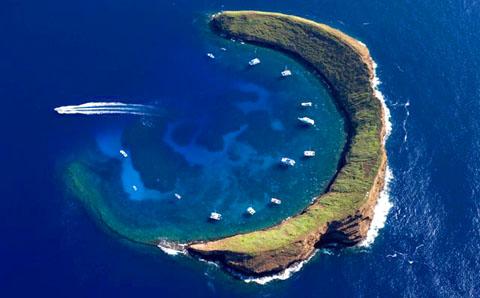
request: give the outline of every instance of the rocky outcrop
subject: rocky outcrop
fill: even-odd
[[[373,186],[368,195],[368,198],[362,206],[355,213],[337,221],[330,222],[325,233],[319,237],[319,240],[316,245],[318,247],[323,247],[331,245],[347,247],[355,245],[364,240],[370,227],[373,218],[375,205],[380,194],[384,186],[385,180],[385,173],[387,164],[387,160],[385,152],[383,152],[381,165]]]

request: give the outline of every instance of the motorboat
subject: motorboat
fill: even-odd
[[[259,58],[255,58],[251,60],[247,63],[251,66],[253,66],[261,63],[260,59]]]
[[[312,107],[313,106],[312,102],[301,102],[301,106],[304,107]]]
[[[208,57],[212,59],[215,59],[215,57],[213,53],[208,53],[206,54],[207,56]]]
[[[125,158],[129,157],[128,156],[127,152],[126,151],[122,149],[123,150],[119,150],[119,153]]]
[[[301,122],[305,124],[310,125],[312,125],[312,127],[315,123],[316,122],[312,119],[308,117],[298,117],[300,118],[296,118]]]
[[[208,217],[212,220],[218,221],[221,220],[222,216],[220,213],[215,212],[211,212],[210,217]]]
[[[174,195],[176,199],[180,200],[181,198],[182,200],[182,196],[180,194],[176,193]]]
[[[250,215],[254,215],[256,212],[254,208],[252,207],[248,207],[246,210],[246,212]]]
[[[295,166],[296,161],[292,159],[287,157],[282,157],[281,159],[281,163],[287,166],[291,166],[291,167]]]

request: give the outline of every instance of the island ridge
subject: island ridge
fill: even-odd
[[[228,268],[240,273],[252,276],[262,276],[277,273],[297,263],[308,259],[318,247],[333,246],[347,247],[357,244],[365,238],[373,217],[374,208],[381,190],[383,189],[387,159],[384,146],[385,128],[385,113],[372,85],[374,77],[374,63],[365,45],[341,32],[328,26],[298,17],[276,13],[249,11],[225,11],[212,16],[210,25],[215,32],[227,38],[234,38],[281,51],[295,57],[318,75],[320,80],[327,85],[337,105],[344,115],[346,120],[347,140],[337,173],[331,182],[326,193],[316,198],[313,203],[300,213],[270,228],[211,241],[189,243],[186,247],[191,254],[202,258],[219,262]]]

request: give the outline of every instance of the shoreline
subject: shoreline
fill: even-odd
[[[369,230],[380,193],[384,190],[387,165],[387,158],[384,145],[389,132],[388,115],[388,110],[379,95],[377,88],[379,82],[375,72],[376,65],[368,52],[368,48],[362,43],[333,28],[297,17],[280,14],[248,11],[224,12],[213,15],[211,23],[213,29],[226,37],[233,37],[291,54],[304,63],[313,67],[332,89],[333,98],[346,110],[346,121],[351,123],[353,132],[347,132],[348,136],[344,162],[340,164],[340,168],[333,178],[327,192],[319,196],[299,214],[283,221],[275,226],[254,232],[239,234],[211,241],[187,243],[186,248],[191,255],[220,263],[230,271],[243,275],[260,278],[284,272],[289,269],[300,266],[313,256],[318,247],[339,246],[344,247],[356,245],[365,239]],[[272,20],[280,24],[285,23],[289,26],[303,26],[315,34],[317,30],[335,42],[337,47],[342,47],[341,52],[346,56],[352,52],[357,56],[356,61],[368,69],[368,97],[363,102],[374,98],[381,107],[371,108],[372,113],[378,112],[380,120],[377,137],[380,141],[377,155],[372,155],[372,161],[378,165],[375,177],[363,198],[357,197],[351,201],[360,201],[357,207],[343,216],[332,217],[323,223],[314,222],[314,226],[309,227],[314,231],[302,231],[303,234],[295,234],[295,230],[283,229],[316,208],[316,215],[320,214],[327,207],[322,206],[323,200],[337,189],[336,183],[349,163],[355,142],[361,142],[357,137],[361,120],[352,118],[352,108],[342,95],[327,75],[307,59],[303,59],[302,55],[287,47],[282,48],[282,43],[274,38],[272,43],[266,36],[259,37],[247,31],[258,22],[259,29],[266,30]],[[270,241],[268,236],[275,237],[283,230],[294,235],[285,241],[261,247],[249,247],[244,244],[251,244],[263,237],[266,243]],[[365,75],[365,70],[359,70],[361,75]],[[228,24],[222,27],[221,21]],[[304,229],[298,225],[293,228]],[[292,49],[297,49],[294,43]],[[371,162],[368,167],[373,167]],[[346,57],[352,61],[351,57]]]

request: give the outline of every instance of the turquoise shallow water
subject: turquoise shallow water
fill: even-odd
[[[267,227],[299,212],[309,204],[314,197],[322,193],[334,175],[345,140],[344,122],[328,92],[318,78],[291,58],[271,50],[216,36],[208,30],[205,16],[198,33],[202,39],[202,48],[196,54],[203,57],[204,68],[200,69],[208,84],[203,92],[193,92],[188,96],[170,101],[158,100],[147,102],[162,111],[161,115],[135,117],[115,129],[99,127],[95,135],[95,143],[99,150],[98,156],[83,159],[96,174],[95,184],[84,184],[98,189],[102,196],[92,201],[95,209],[106,211],[102,221],[124,236],[137,239],[131,233],[139,234],[176,240],[209,239]],[[296,159],[296,165],[290,169],[279,163],[282,156]],[[302,125],[297,118],[304,116],[315,118],[316,124],[312,127]],[[222,213],[221,222],[211,222],[208,218],[211,212]],[[286,66],[293,72],[292,77],[282,78],[280,73]],[[315,158],[304,158],[303,150],[316,150]],[[271,206],[271,197],[281,198],[282,206]],[[249,66],[248,61],[256,57],[262,61],[258,66]],[[255,216],[248,216],[245,210],[252,206],[256,211]],[[313,107],[301,107],[301,101],[312,101]],[[215,55],[215,60],[206,56],[207,50]],[[128,152],[126,158],[120,154],[120,149]],[[102,167],[102,172],[96,172],[96,167]],[[180,194],[183,198],[177,199],[174,194]],[[107,118],[109,125],[116,123]]]

